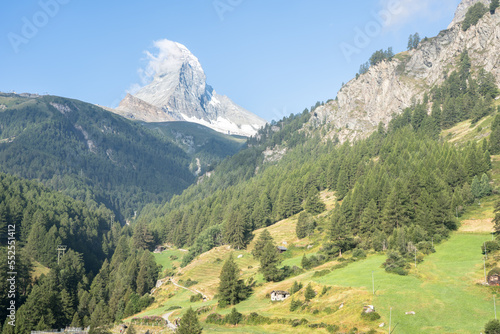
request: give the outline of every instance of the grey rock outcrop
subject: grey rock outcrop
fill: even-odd
[[[479,2],[481,2],[488,7],[490,6],[491,0],[462,0],[462,1],[459,5],[455,13],[454,19],[452,21],[448,27],[448,29],[452,28],[454,26],[458,23],[462,22],[464,19],[467,12],[469,8]]]
[[[417,49],[398,54],[392,61],[384,62],[370,68],[368,72],[349,82],[338,92],[337,99],[326,104],[316,109],[310,122],[317,127],[328,123],[330,131],[326,138],[337,138],[342,142],[349,140],[366,137],[375,130],[380,122],[387,125],[394,115],[422,100],[424,93],[434,86],[443,82],[445,78],[445,73],[449,73],[454,68],[461,53],[468,49],[473,69],[482,68],[494,74],[495,78],[500,82],[500,14],[491,15],[488,11],[476,26],[472,26],[465,32],[461,29],[461,25],[455,25],[450,29],[441,32],[438,36],[422,41]]]

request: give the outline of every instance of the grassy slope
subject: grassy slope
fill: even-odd
[[[490,197],[472,207],[461,220],[468,222],[446,242],[436,246],[436,253],[429,256],[406,277],[386,273],[381,266],[385,259],[383,254],[370,255],[367,259],[353,263],[344,268],[334,270],[326,276],[313,277],[314,271],[332,267],[338,262],[331,262],[295,277],[276,283],[268,283],[256,288],[249,299],[237,305],[238,311],[247,314],[254,312],[274,318],[305,319],[315,323],[323,322],[340,325],[342,332],[354,327],[364,330],[375,329],[381,332],[387,331],[389,322],[389,308],[392,307],[392,327],[396,326],[395,333],[467,333],[480,331],[486,322],[493,317],[492,298],[490,289],[477,284],[484,280],[480,245],[491,238],[487,232],[492,227],[481,223],[483,219],[492,217],[493,204],[497,197]],[[181,310],[176,310],[171,318],[179,317],[191,305],[194,309],[209,305],[214,311],[216,302],[213,298],[218,284],[218,277],[224,260],[232,252],[245,280],[251,277],[258,282],[262,282],[261,275],[257,273],[258,264],[249,253],[253,247],[253,242],[247,250],[233,251],[223,246],[198,256],[193,263],[181,270],[178,279],[192,279],[200,282],[193,287],[211,296],[208,302],[189,303],[191,292],[168,285],[163,287],[158,294],[154,305],[138,316],[165,314],[170,306],[182,306]],[[311,282],[318,293],[324,286],[331,287],[328,293],[311,301],[309,311],[289,312],[290,298],[282,303],[271,303],[266,294],[276,289],[288,290],[295,280],[303,282],[304,286]],[[303,246],[310,244],[315,245],[315,240],[303,239],[298,241],[293,232],[296,222],[296,215],[267,228],[279,243],[286,242],[291,251],[283,261],[283,265],[299,265],[303,253],[316,253],[320,247],[314,246],[309,250]],[[312,330],[303,325],[295,328],[288,325],[243,326],[231,327],[204,324],[205,333],[307,333]],[[372,303],[383,318],[371,323],[361,319],[360,314],[363,306]],[[372,270],[374,274],[376,294],[372,295]],[[293,297],[303,300],[303,290]],[[406,311],[416,311],[416,316],[404,315]],[[480,233],[473,233],[467,229],[472,226]],[[216,310],[222,314],[228,313],[230,309]],[[339,303],[345,303],[344,309],[338,310]],[[324,312],[327,307],[332,308],[333,313]],[[320,313],[312,314],[313,309],[318,309]],[[208,313],[199,316],[203,321]],[[385,326],[379,329],[378,324],[383,322]],[[320,333],[326,330],[315,330]]]
[[[330,269],[338,262],[331,262],[295,277],[276,283],[266,283],[254,289],[253,295],[247,300],[237,305],[238,311],[247,314],[254,312],[275,318],[306,319],[314,323],[322,322],[340,325],[340,331],[346,332],[354,326],[363,331],[374,329],[381,333],[388,331],[390,309],[392,306],[392,327],[395,333],[476,333],[482,330],[486,322],[494,317],[492,296],[493,290],[480,284],[484,281],[483,260],[480,247],[483,242],[491,239],[492,220],[494,203],[500,198],[497,194],[475,204],[460,218],[461,228],[446,241],[436,247],[436,253],[427,256],[417,269],[413,268],[408,276],[400,276],[386,273],[380,265],[386,260],[384,254],[371,254],[367,259],[355,262],[344,268],[332,270],[330,274],[320,277],[312,277],[315,271],[326,268]],[[211,300],[204,303],[189,303],[190,292],[169,285],[159,292],[156,303],[143,315],[162,314],[172,305],[183,306],[171,316],[178,317],[189,307],[211,306],[214,310],[216,301],[212,299],[216,291],[220,271],[223,262],[232,251],[226,247],[220,247],[197,257],[188,267],[181,271],[181,279],[190,278],[201,282],[194,287],[209,295]],[[287,245],[290,250],[284,257],[283,265],[299,265],[303,253],[312,254],[318,251],[322,235],[298,240],[294,233],[297,215],[267,228],[273,236],[277,244]],[[311,301],[309,311],[289,311],[290,299],[280,303],[271,303],[266,294],[275,289],[288,290],[296,279],[306,285],[311,281],[317,293],[325,286],[332,288],[323,296],[319,296]],[[470,140],[480,140],[489,134],[492,117],[487,117],[471,128],[469,122],[464,122],[442,133],[443,137],[460,146]],[[294,328],[288,325],[243,326],[233,327],[204,324],[205,333],[310,333],[311,329],[304,326]],[[242,279],[254,278],[257,282],[263,282],[258,270],[258,263],[250,256],[255,241],[245,250],[233,252],[240,269]],[[362,306],[373,303],[383,319],[370,323],[360,318]],[[500,186],[500,156],[493,156],[492,180],[495,187]],[[322,197],[330,211],[336,203],[333,193],[323,193]],[[500,261],[500,256],[494,256],[487,263],[487,271]],[[372,294],[372,272],[375,279],[375,295]],[[303,299],[303,289],[294,298]],[[323,311],[328,307],[332,308],[333,314]],[[216,311],[226,315],[230,309]],[[337,309],[341,302],[346,304],[341,310]],[[405,315],[409,311],[415,311],[416,315]],[[199,316],[203,321],[208,313]],[[321,310],[316,314],[311,313],[315,309]],[[383,322],[385,326],[379,329],[378,325]],[[257,230],[254,235],[258,236],[261,230]],[[327,333],[321,329],[314,332]],[[307,250],[306,245],[312,245],[311,249]],[[166,298],[173,291],[173,296]]]

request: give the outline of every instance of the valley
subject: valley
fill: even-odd
[[[126,47],[135,43],[146,21],[151,27],[183,19],[171,31],[172,37],[195,36],[198,43],[186,45],[163,38],[160,31],[135,49],[143,55],[135,65],[139,83],[124,83],[125,74],[109,76],[122,93],[111,108],[56,95],[0,92],[0,288],[10,294],[0,294],[0,330],[2,334],[75,333],[79,334],[324,333],[347,334],[399,333],[500,333],[496,310],[500,279],[500,8],[499,0],[461,0],[451,25],[427,38],[412,30],[407,44],[382,30],[370,43],[390,42],[379,50],[359,50],[364,59],[357,73],[348,73],[325,39],[313,46],[299,43],[302,32],[271,40],[270,28],[256,31],[267,24],[253,2],[231,7],[232,17],[206,26],[199,21],[203,6],[188,12],[183,1],[174,6],[168,1],[148,10],[147,21],[137,14],[136,32],[120,28],[124,55],[112,63],[119,68],[131,62]],[[327,86],[347,73],[351,79],[308,108],[286,115],[287,107],[298,95],[320,97],[320,85]],[[259,114],[281,116],[268,122],[210,87],[201,59],[217,86],[224,87],[246,105],[260,105],[273,82],[275,91]],[[242,19],[251,19],[255,32],[237,35],[229,28]],[[418,8],[405,3],[400,22],[418,17]],[[297,47],[287,55],[276,56],[268,51],[286,47],[292,35]],[[81,94],[69,82],[62,92],[97,97],[80,85]],[[122,19],[145,8],[123,5],[129,15],[112,15]],[[295,3],[286,9],[296,15],[309,10]],[[255,34],[263,40],[256,45],[242,43]],[[345,18],[359,25],[359,17],[346,10]],[[154,20],[166,7],[180,10]],[[112,51],[104,48],[98,53],[110,62]],[[294,57],[308,48],[307,62]],[[305,30],[323,20],[317,19],[300,26]],[[109,95],[93,77],[93,84],[101,89],[98,96]],[[329,37],[347,36],[338,28]],[[337,3],[342,9],[360,4]],[[432,27],[445,26],[441,17]],[[38,42],[25,46],[39,51]],[[333,6],[321,0],[314,6]],[[54,16],[53,25],[65,23]],[[238,54],[242,64],[231,63]],[[329,72],[328,83],[319,79]],[[320,61],[326,55],[337,61]]]

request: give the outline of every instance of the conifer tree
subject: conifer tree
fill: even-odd
[[[50,328],[45,322],[45,321],[43,314],[39,321],[36,327],[35,328],[36,331],[40,331],[49,330]]]
[[[246,288],[244,285],[243,281],[239,279],[239,269],[233,258],[232,253],[229,258],[225,262],[222,268],[220,275],[220,283],[218,288],[219,298],[219,304],[222,308],[228,305],[234,305],[238,303],[246,298]]]
[[[310,224],[308,215],[305,211],[299,214],[299,215],[296,227],[296,234],[299,239],[305,238],[307,236],[308,232],[308,225]]]
[[[266,229],[261,232],[261,233],[255,244],[253,251],[252,249],[252,254],[255,259],[260,259],[263,253],[263,251],[268,242],[273,243],[274,243],[274,241],[271,235],[267,229]]]
[[[480,185],[480,196],[481,198],[487,196],[488,196],[491,194],[492,190],[488,176],[484,173],[481,178]]]
[[[479,179],[476,174],[476,176],[474,176],[471,186],[471,193],[474,199],[482,198],[481,197],[481,185]]]
[[[262,255],[260,259],[260,270],[263,274],[265,281],[276,281],[280,279],[279,275],[279,271],[277,267],[281,262],[280,255],[276,247],[272,242],[268,242],[264,248]]]
[[[238,212],[234,209],[232,209],[224,225],[224,240],[228,243],[234,248],[239,250],[245,248],[248,243],[250,235],[249,227],[246,221],[245,221],[241,212]]]
[[[134,234],[133,237],[134,241],[134,245],[136,248],[153,250],[152,249],[154,248],[155,244],[154,236],[152,234],[148,226],[143,222],[139,222],[136,226],[134,230]]]
[[[78,312],[75,312],[73,316],[72,321],[69,327],[80,328],[82,327],[82,323],[78,314]]]
[[[196,312],[190,307],[186,312],[181,319],[180,324],[176,331],[176,333],[181,334],[198,334],[202,333],[202,328],[199,322]]]
[[[316,296],[316,293],[312,287],[311,283],[309,283],[306,288],[306,289],[304,293],[305,301],[308,302]]]
[[[361,216],[360,221],[360,230],[361,234],[367,234],[372,232],[378,227],[379,216],[375,200],[371,199]]]
[[[496,9],[499,7],[499,0],[492,0],[490,4],[490,12],[492,15],[495,14]]]
[[[313,215],[317,215],[325,211],[325,204],[320,200],[319,195],[317,192],[314,194],[310,195],[307,199],[305,203],[305,207],[306,211]]]

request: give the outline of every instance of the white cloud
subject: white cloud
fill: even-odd
[[[438,1],[432,0],[380,0],[380,10],[387,10],[392,8],[396,8],[393,10],[389,10],[392,15],[390,21],[387,22],[386,29],[396,29],[403,25],[419,20],[435,21],[444,18],[442,17],[454,12],[458,4],[459,0],[442,0]]]
[[[139,78],[139,82],[130,85],[126,92],[133,95],[139,91],[143,87],[151,83],[155,76],[178,70],[182,64],[184,58],[189,52],[186,47],[179,43],[165,39],[153,41],[153,51],[146,50],[143,52],[145,57],[141,59],[145,64],[145,65],[137,70]]]

